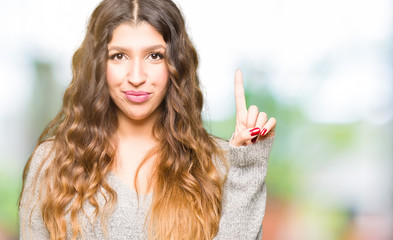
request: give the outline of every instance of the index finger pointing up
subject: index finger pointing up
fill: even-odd
[[[240,69],[238,69],[235,74],[235,99],[237,112],[247,111],[245,96],[244,91],[243,82],[243,78],[242,73]]]

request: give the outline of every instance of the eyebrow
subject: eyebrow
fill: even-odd
[[[166,47],[163,45],[159,44],[157,45],[149,46],[142,49],[142,51],[147,52],[153,51],[161,48],[165,50],[166,50]],[[116,50],[116,51],[125,52],[130,51],[130,49],[125,47],[119,46],[108,46],[108,52]]]

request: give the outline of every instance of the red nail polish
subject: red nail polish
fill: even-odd
[[[255,143],[258,137],[256,137],[252,139],[251,142],[254,143]]]
[[[251,136],[254,136],[259,134],[261,130],[259,130],[261,129],[257,127],[255,128],[254,128],[250,130]]]
[[[262,136],[264,136],[266,134],[267,130],[268,129],[264,128],[263,129],[260,134]]]

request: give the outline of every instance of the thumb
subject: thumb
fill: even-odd
[[[258,137],[261,131],[261,129],[257,127],[253,128],[251,128],[245,129],[246,130],[240,132],[232,138],[231,142],[230,140],[231,145],[235,146],[239,146],[246,145],[251,140],[254,138]]]

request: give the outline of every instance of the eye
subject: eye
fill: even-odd
[[[126,58],[125,54],[121,53],[114,53],[116,54],[112,54],[110,57],[110,59],[119,61],[123,60],[127,59]]]
[[[154,61],[158,61],[163,59],[164,57],[164,55],[163,54],[158,52],[153,52],[155,53],[150,53],[147,57],[148,60]]]

